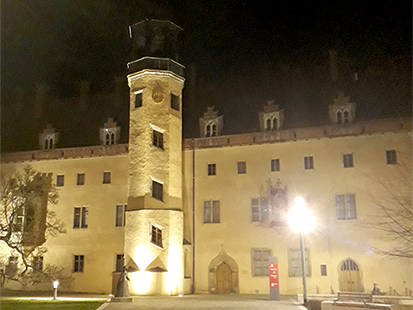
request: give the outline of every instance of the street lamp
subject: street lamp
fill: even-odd
[[[304,241],[303,234],[309,231],[314,228],[315,223],[315,219],[313,215],[309,209],[305,205],[305,200],[301,197],[296,197],[294,200],[294,205],[292,209],[288,212],[287,219],[289,224],[292,229],[300,234],[300,251],[302,272],[303,292],[303,296],[304,306],[307,302],[306,276],[304,249]]]

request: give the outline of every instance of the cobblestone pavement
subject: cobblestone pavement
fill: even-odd
[[[282,297],[282,301],[270,301],[268,296],[262,295],[202,295],[196,294],[198,295],[185,295],[182,297],[155,296],[135,297],[134,302],[107,302],[97,309],[102,310],[126,310],[137,309],[141,310],[164,309],[169,309],[180,310],[189,309],[202,310],[207,309],[212,310],[227,309],[254,310],[252,309],[269,310],[305,310],[307,309],[298,304],[290,297]]]

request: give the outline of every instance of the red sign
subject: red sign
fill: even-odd
[[[269,264],[269,274],[270,284],[270,288],[278,288],[279,284],[278,273],[278,265],[276,264]]]

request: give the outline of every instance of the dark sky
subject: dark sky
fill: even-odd
[[[131,43],[128,36],[128,26],[146,18],[171,20],[183,28],[180,62],[187,67],[184,95],[184,137],[198,136],[198,119],[208,106],[215,106],[224,116],[225,129],[227,133],[258,130],[258,113],[268,99],[274,99],[286,110],[287,126],[305,126],[326,121],[327,107],[338,88],[345,91],[358,105],[358,118],[364,118],[411,115],[411,38],[411,1],[304,1],[239,1],[193,0],[189,1],[75,0],[2,0],[1,15],[2,151],[20,150],[36,148],[38,133],[50,122],[62,133],[61,146],[73,146],[99,143],[98,128],[109,117],[114,117],[122,126],[122,133],[127,133],[127,107],[110,105],[107,93],[113,91],[114,77],[126,75],[126,63],[131,60]],[[70,98],[79,94],[79,79],[89,80],[92,94],[97,94],[84,112]],[[329,73],[328,49],[338,49],[340,85],[332,85]],[[39,83],[48,87],[47,103],[35,117],[35,88]],[[358,75],[358,81],[354,81],[355,71]]]

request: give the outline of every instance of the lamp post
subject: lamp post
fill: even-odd
[[[56,280],[54,281],[53,282],[54,294],[54,298],[52,299],[56,300],[57,298],[57,290],[59,283],[60,282]]]
[[[292,229],[300,234],[300,248],[301,268],[302,272],[303,292],[303,298],[304,306],[307,302],[306,276],[305,260],[304,237],[303,235],[309,231],[314,228],[315,221],[314,217],[311,212],[305,205],[305,200],[301,197],[296,197],[294,200],[294,204],[293,208],[289,212],[287,217],[289,225]]]

